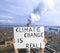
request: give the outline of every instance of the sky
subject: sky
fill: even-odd
[[[31,13],[32,13],[36,6],[37,7],[38,6],[41,1],[42,0],[0,0],[0,25],[5,25],[9,24],[14,25],[26,25],[28,23],[28,19],[30,19],[30,17],[29,17]],[[54,9],[52,9],[52,10],[48,8],[47,12],[44,12],[42,16],[41,14],[41,17],[39,21],[32,23],[31,24],[37,25],[50,26],[60,26],[60,0],[54,0]],[[50,7],[51,5],[53,3],[50,3]],[[46,1],[47,3],[47,0]]]

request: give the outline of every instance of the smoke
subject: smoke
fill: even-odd
[[[33,23],[39,20],[40,20],[40,15],[32,13],[31,14],[31,20]]]
[[[36,6],[30,16],[30,19],[32,23],[39,21],[41,17],[42,16],[47,12],[49,11],[47,10],[53,10],[54,8],[54,1],[52,0],[43,0],[38,4],[37,8]]]
[[[54,9],[54,0],[44,0],[43,2],[47,8],[52,9]]]

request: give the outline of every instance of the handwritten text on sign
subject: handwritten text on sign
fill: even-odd
[[[44,27],[42,26],[40,27],[14,27],[14,36],[16,43],[15,41],[15,45],[14,43],[15,48],[21,48],[19,49],[26,48],[39,48],[44,47],[43,38],[44,40]]]

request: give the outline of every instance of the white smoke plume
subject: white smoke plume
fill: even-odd
[[[31,16],[29,17],[31,17],[31,21],[34,22],[40,20],[40,15],[32,13],[31,12]]]
[[[33,23],[40,20],[42,14],[43,17],[44,13],[45,13],[49,10],[55,9],[54,8],[54,1],[52,0],[42,0],[39,4],[33,11],[30,16],[31,23]]]

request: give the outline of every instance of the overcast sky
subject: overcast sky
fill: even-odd
[[[38,7],[38,3],[39,4],[41,0],[0,0],[0,24],[4,25],[5,24],[15,24],[24,25],[28,22],[29,16],[33,11],[33,10],[37,5]],[[60,26],[60,0],[54,0],[54,8],[55,9],[51,10],[49,8],[47,12],[43,14],[38,22],[32,23],[33,24],[38,25],[51,26]]]

